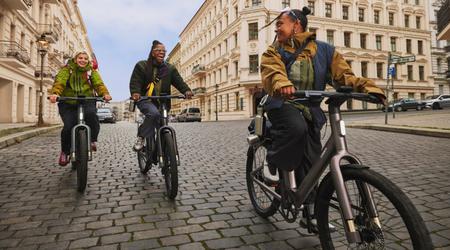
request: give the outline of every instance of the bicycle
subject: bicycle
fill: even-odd
[[[77,101],[78,119],[77,125],[72,128],[71,139],[71,147],[70,158],[72,166],[72,169],[77,171],[77,190],[83,193],[86,187],[87,183],[88,161],[92,161],[91,140],[91,128],[85,123],[84,116],[85,118],[83,105],[87,102],[94,101],[104,101],[102,97],[86,97],[82,96],[74,97],[61,97],[63,96],[57,98],[57,102],[64,101],[71,101],[69,100]]]
[[[154,138],[146,137],[143,148],[137,152],[138,164],[141,173],[145,174],[152,168],[152,164],[158,164],[164,177],[167,194],[170,199],[174,199],[177,195],[178,191],[178,167],[180,163],[175,130],[169,125],[168,109],[165,101],[162,101],[160,107],[161,116],[160,123],[160,127],[155,129]],[[143,96],[136,102],[133,102],[133,111],[137,102],[143,101],[151,99],[167,100],[170,99],[184,99],[185,95],[163,95],[159,96]],[[138,129],[143,121],[138,120],[137,123]]]
[[[279,170],[280,174],[278,185],[269,185],[265,183],[262,171],[267,149],[271,142],[270,134],[266,133],[264,124],[265,120],[264,114],[260,111],[255,122],[255,132],[247,138],[250,145],[247,153],[246,174],[247,186],[251,202],[257,214],[265,218],[274,215],[278,210],[286,222],[292,223],[296,221],[300,212],[302,212],[308,232],[318,234],[323,249],[346,248],[356,248],[383,249],[387,248],[422,249],[433,249],[432,241],[423,219],[407,196],[390,180],[361,163],[359,159],[348,151],[347,147],[345,123],[341,116],[340,106],[349,99],[355,99],[375,103],[379,102],[377,97],[361,93],[351,93],[351,89],[342,88],[336,92],[314,91],[297,91],[294,95],[299,102],[328,98],[326,102],[328,106],[331,129],[331,134],[324,146],[318,160],[314,162],[297,187],[295,171],[287,171]],[[321,179],[328,165],[330,166],[329,172]],[[313,222],[313,218],[317,218],[317,226]],[[314,206],[314,215],[310,210]],[[258,109],[262,109],[261,102]]]

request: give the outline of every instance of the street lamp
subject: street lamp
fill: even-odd
[[[39,100],[38,120],[37,125],[38,127],[44,125],[43,116],[43,72],[44,58],[48,50],[49,44],[50,43],[46,40],[45,35],[41,35],[41,36],[37,41],[38,47],[38,51],[41,57],[41,63],[40,78],[39,99]]]
[[[215,113],[216,117],[215,115],[215,120],[218,121],[218,86],[219,88],[218,84],[215,84]]]

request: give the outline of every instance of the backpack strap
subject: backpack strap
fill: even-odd
[[[285,49],[280,46],[277,50],[280,55],[282,60],[285,65],[287,73],[289,72],[292,65],[295,61],[298,56],[305,48],[309,43],[311,39],[308,38],[294,53],[287,52]]]
[[[98,94],[96,92],[92,83],[92,70],[88,70],[90,71],[86,71],[87,79],[87,81],[92,91],[94,96],[98,96]],[[70,67],[69,69],[69,76],[66,82],[66,88],[71,88],[70,85],[70,79],[73,72],[73,71]]]

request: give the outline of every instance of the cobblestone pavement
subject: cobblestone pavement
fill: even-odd
[[[174,203],[165,197],[164,183],[159,171],[153,168],[146,177],[139,173],[135,156],[131,149],[136,131],[136,124],[126,123],[108,124],[102,125],[98,152],[94,156],[94,161],[90,163],[88,184],[85,194],[77,194],[76,189],[76,173],[71,171],[69,166],[61,167],[56,164],[59,150],[59,132],[54,132],[36,137],[22,143],[0,150],[0,249],[64,249],[71,248],[114,249],[142,249],[157,248],[194,250],[199,249],[237,248],[254,249],[310,249],[319,248],[318,237],[308,234],[295,223],[291,224],[282,221],[278,215],[268,220],[258,217],[253,210],[248,198],[245,179],[246,135],[247,120],[231,122],[175,123],[182,161],[180,172],[180,192]],[[449,139],[355,129],[349,129],[349,148],[369,166],[381,172],[397,183],[414,202],[430,229],[435,246],[442,249],[450,247],[450,155],[448,151]]]

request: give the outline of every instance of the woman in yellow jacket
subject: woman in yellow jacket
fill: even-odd
[[[74,58],[69,60],[66,66],[61,69],[58,73],[51,91],[52,94],[49,98],[52,103],[56,102],[58,96],[72,97],[81,96],[94,96],[95,92],[99,96],[103,96],[104,100],[108,102],[112,99],[98,71],[93,70],[87,52],[80,52],[75,54]],[[68,164],[71,144],[71,130],[77,123],[77,107],[73,101],[58,102],[59,113],[62,119],[64,126],[61,132],[61,151],[59,159],[59,165],[64,166]],[[96,114],[96,102],[89,102],[84,105],[86,123],[91,129],[91,149],[96,152],[96,143],[100,128],[98,118]]]

